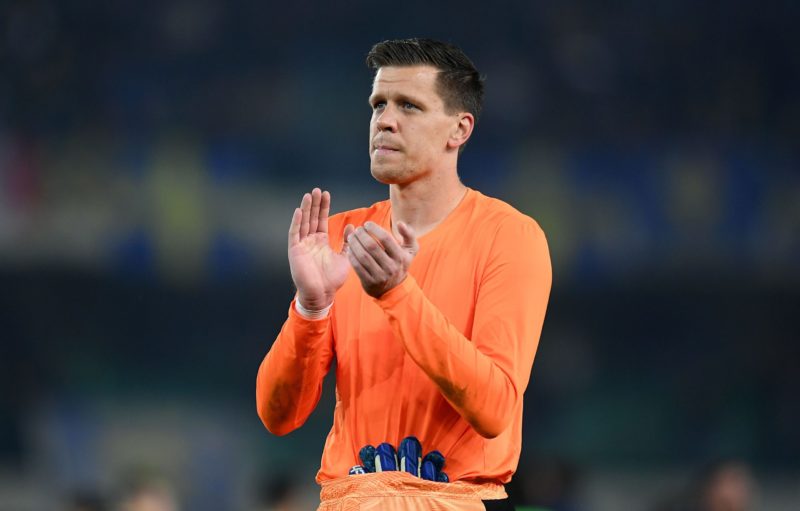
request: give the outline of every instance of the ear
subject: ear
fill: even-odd
[[[448,139],[447,145],[448,149],[458,149],[467,142],[474,128],[475,122],[474,116],[468,112],[462,112],[457,115],[457,123],[454,127]]]

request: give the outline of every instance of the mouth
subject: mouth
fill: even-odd
[[[377,154],[389,154],[400,151],[401,147],[388,137],[381,133],[371,139],[371,151]]]
[[[373,153],[376,155],[386,155],[393,154],[399,152],[399,148],[395,146],[388,145],[384,144],[374,144],[373,147]]]

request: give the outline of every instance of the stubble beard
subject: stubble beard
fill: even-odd
[[[408,180],[413,174],[414,172],[397,164],[393,165],[385,163],[376,163],[373,159],[370,166],[371,174],[378,182],[389,185],[394,184],[400,184]]]

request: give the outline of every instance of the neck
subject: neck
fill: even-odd
[[[454,172],[442,177],[425,179],[406,184],[390,184],[390,193],[392,225],[392,229],[397,236],[396,227],[397,223],[401,221],[412,227],[418,237],[431,231],[449,215],[458,205],[466,193],[466,187],[459,181],[458,174]]]

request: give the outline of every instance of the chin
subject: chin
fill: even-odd
[[[381,165],[373,165],[371,167],[371,173],[374,179],[383,184],[396,184],[399,182],[402,175],[402,170],[387,168]]]

